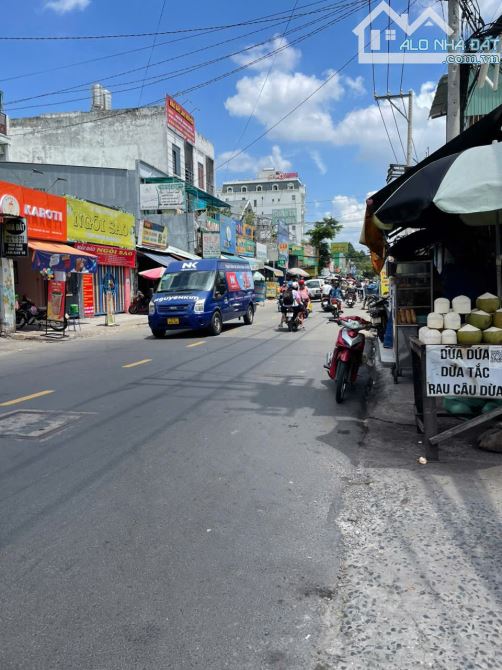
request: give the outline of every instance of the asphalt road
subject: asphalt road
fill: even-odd
[[[324,614],[336,587],[340,550],[336,519],[341,502],[341,482],[362,435],[360,387],[340,408],[335,405],[334,390],[322,367],[327,349],[332,346],[336,327],[328,322],[317,306],[303,333],[277,332],[279,316],[272,305],[261,309],[253,326],[229,325],[220,337],[177,334],[155,341],[144,328],[116,330],[99,338],[68,342],[30,343],[19,351],[0,356],[0,667],[4,670],[152,670],[202,668],[206,670],[315,669],[319,653],[330,641]]]

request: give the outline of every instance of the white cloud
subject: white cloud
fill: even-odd
[[[260,169],[272,167],[279,171],[286,171],[291,169],[292,163],[282,155],[281,149],[278,145],[274,145],[271,150],[271,154],[257,158],[245,152],[235,156],[239,150],[223,152],[216,160],[216,166],[229,162],[220,169],[226,171],[236,173],[246,173],[251,176],[255,175]]]
[[[74,10],[83,10],[90,4],[91,0],[50,0],[45,3],[45,8],[50,9],[54,11],[59,14],[64,14],[70,12]]]
[[[318,150],[312,150],[309,152],[310,156],[318,169],[321,175],[325,175],[327,172],[327,168]]]
[[[263,58],[249,67],[254,70],[268,70],[273,63],[273,69],[290,71],[296,67],[300,60],[301,56],[301,51],[288,45],[287,39],[282,36],[275,36],[273,39],[266,43],[250,49],[233,57],[233,60],[240,65],[247,65],[256,59]],[[267,57],[264,55],[276,50],[281,50]]]
[[[343,224],[343,229],[338,236],[339,241],[351,242],[357,248],[365,248],[358,244],[364,219],[365,209],[365,202],[358,201],[355,197],[344,195],[334,195],[332,202],[332,208],[331,215]]]

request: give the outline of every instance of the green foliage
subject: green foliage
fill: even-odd
[[[371,278],[375,276],[375,273],[369,256],[363,251],[357,251],[349,241],[348,248],[348,254],[349,262],[355,264],[357,275],[363,275],[364,277]]]
[[[329,266],[331,258],[330,252],[329,241],[333,240],[343,227],[337,220],[332,217],[324,217],[322,221],[316,222],[311,230],[306,233],[309,238],[311,244],[318,249],[319,257],[319,269]]]

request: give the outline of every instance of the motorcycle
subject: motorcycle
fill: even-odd
[[[323,296],[321,300],[321,307],[323,311],[327,312],[331,311],[330,299],[329,294],[324,296]]]
[[[371,326],[371,323],[358,316],[342,317],[337,322],[341,326],[333,352],[328,354],[325,366],[331,379],[335,380],[336,396],[336,403],[343,402],[348,385],[355,383],[362,360],[366,339],[364,334],[360,331]]]
[[[336,298],[331,298],[330,301],[330,310],[332,314],[332,319],[336,321],[340,316],[342,312],[342,305],[341,300],[340,300]]]
[[[355,292],[349,291],[347,291],[345,298],[345,303],[348,308],[352,308],[355,306],[356,302],[356,297]]]
[[[385,296],[372,301],[368,308],[368,310],[372,326],[376,328],[378,338],[379,338],[383,343],[388,321],[388,300]]]
[[[151,297],[147,296],[140,291],[138,291],[137,294],[132,301],[128,309],[130,314],[148,314],[149,304]]]
[[[63,321],[59,321],[47,320],[47,309],[37,307],[29,298],[23,297],[21,303],[18,303],[16,310],[16,328],[20,330],[27,326],[32,326],[37,325],[39,329],[46,323],[52,329],[57,331],[66,330],[68,323],[66,314]]]
[[[301,326],[301,322],[300,317],[298,312],[294,310],[293,306],[286,306],[285,321],[287,327],[290,332],[297,332],[299,327]]]

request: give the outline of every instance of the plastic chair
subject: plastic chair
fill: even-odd
[[[80,331],[81,329],[80,316],[79,307],[77,304],[69,304],[69,315],[68,313],[69,320],[69,325],[74,327],[73,329],[76,333],[76,328],[77,324]]]

